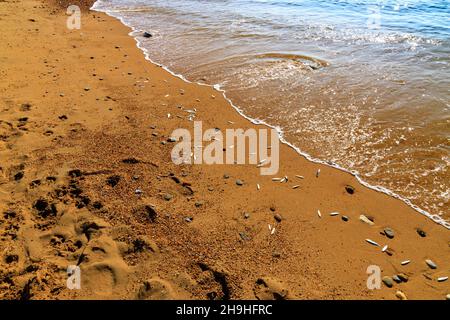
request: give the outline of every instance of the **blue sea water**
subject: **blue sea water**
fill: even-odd
[[[134,34],[151,59],[190,80],[220,86],[231,100],[248,116],[281,127],[288,141],[314,157],[330,161],[350,170],[357,171],[363,179],[372,185],[384,187],[408,199],[426,211],[449,219],[450,215],[450,4],[449,0],[398,0],[290,0],[98,0],[94,8],[119,18],[135,30]],[[141,37],[143,31],[151,32],[154,36],[148,39]]]

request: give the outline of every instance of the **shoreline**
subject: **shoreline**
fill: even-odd
[[[120,21],[125,26],[131,29],[128,35],[136,41],[137,48],[141,50],[146,59],[151,63],[161,67],[172,75],[179,78],[188,83],[192,83],[197,85],[210,87],[214,89],[222,95],[229,102],[230,106],[244,118],[253,124],[266,126],[277,131],[281,142],[296,151],[299,155],[312,162],[318,164],[326,165],[349,174],[355,177],[361,185],[373,190],[390,196],[403,202],[419,213],[423,215],[447,229],[450,230],[450,221],[446,220],[437,214],[433,214],[425,210],[414,204],[411,200],[396,193],[387,188],[380,186],[371,184],[365,181],[358,173],[353,170],[342,167],[335,163],[317,158],[301,150],[301,148],[294,145],[285,139],[283,130],[281,130],[279,126],[269,124],[263,120],[252,118],[246,115],[240,107],[234,104],[232,100],[226,95],[226,90],[222,89],[219,85],[213,85],[200,82],[194,82],[189,80],[182,75],[172,71],[168,67],[153,60],[148,53],[148,52],[141,44],[137,35],[133,35],[133,33],[146,31],[144,30],[139,30],[126,23],[122,18],[116,17],[108,12],[95,8],[98,1],[92,0],[92,5],[89,10],[106,14],[111,17]]]
[[[15,165],[2,169],[1,209],[5,217],[0,220],[0,244],[7,256],[0,264],[13,281],[7,282],[0,276],[0,297],[14,299],[28,289],[33,299],[75,298],[82,299],[184,298],[189,299],[269,299],[277,296],[296,299],[396,299],[396,291],[403,291],[409,299],[446,299],[448,282],[436,283],[436,277],[445,276],[449,269],[448,246],[450,239],[447,230],[414,211],[404,203],[358,184],[355,177],[330,167],[309,162],[284,143],[280,151],[280,175],[305,175],[298,190],[292,190],[291,184],[279,184],[257,174],[255,166],[174,166],[170,161],[170,145],[164,144],[173,129],[191,127],[178,105],[197,108],[197,115],[208,127],[225,129],[232,120],[237,128],[259,128],[239,115],[222,96],[213,99],[214,89],[185,82],[146,60],[121,22],[102,13],[85,12],[81,30],[67,31],[64,23],[67,16],[62,12],[48,15],[52,8],[39,1],[26,1],[20,4],[7,2],[4,20],[0,20],[8,38],[4,45],[6,56],[2,63],[8,80],[0,88],[4,95],[2,119],[11,123],[11,131],[1,149],[2,162]],[[384,277],[403,272],[410,280],[372,291],[366,288],[367,268],[371,265],[380,265]],[[82,272],[82,291],[71,291],[64,288],[67,265],[78,263]],[[25,22],[31,15],[35,21],[23,23],[22,32],[38,25],[32,43],[17,37],[12,32],[17,19]],[[371,239],[394,250],[388,255],[364,240]],[[361,214],[373,216],[374,226],[358,221]],[[380,234],[388,226],[396,232],[392,240]],[[432,259],[439,267],[435,270],[428,269],[425,259]],[[425,229],[427,236],[421,239],[415,228]],[[267,225],[276,226],[276,232],[271,235]],[[236,186],[235,179],[244,180],[244,186]],[[350,185],[355,189],[351,195],[344,189]],[[335,211],[342,212],[337,218],[328,214]],[[399,262],[409,259],[411,264],[403,266]],[[26,115],[26,124],[16,123]],[[22,172],[22,177],[16,181],[17,171]],[[13,234],[10,238],[4,234],[8,230]],[[320,167],[320,178],[314,176]],[[257,183],[263,187],[256,191]]]

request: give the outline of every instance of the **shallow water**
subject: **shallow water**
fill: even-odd
[[[450,161],[450,1],[374,1],[252,0],[209,1],[195,0],[99,0],[94,7],[120,18],[135,29],[149,31],[154,37],[147,39],[140,37],[142,31],[136,31],[136,35],[152,59],[192,81],[220,85],[235,104],[248,116],[281,127],[288,141],[310,155],[358,172],[364,181],[387,188],[411,201],[428,212],[450,218],[450,174],[448,165]]]

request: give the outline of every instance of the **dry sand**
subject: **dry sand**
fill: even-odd
[[[272,177],[263,177],[254,165],[175,166],[170,159],[172,143],[162,144],[176,128],[193,128],[180,105],[187,109],[197,108],[197,120],[203,121],[204,128],[248,128],[256,127],[244,119],[214,89],[184,82],[145,60],[125,26],[104,14],[83,11],[81,30],[67,30],[65,11],[52,2],[0,0],[0,94],[0,299],[135,299],[268,299],[279,298],[302,299],[396,299],[396,292],[401,291],[410,299],[444,299],[450,291],[450,281],[438,282],[436,278],[450,274],[450,232],[399,201],[361,186],[351,175],[332,168],[308,162],[287,146],[281,146],[280,175],[291,177],[288,183],[271,182]],[[410,280],[377,290],[367,289],[368,265],[380,265],[383,277],[404,273]],[[80,265],[82,290],[66,289],[67,265]],[[371,239],[390,248],[389,255],[364,240]],[[381,233],[386,226],[394,229],[395,237],[391,240]],[[360,214],[374,217],[374,226],[359,221]],[[434,270],[426,266],[425,259],[432,259],[438,266]],[[417,227],[426,231],[426,237],[418,236]],[[354,186],[354,194],[346,192],[346,185]],[[268,230],[269,223],[277,229],[272,236]],[[244,181],[244,186],[236,186],[236,178]],[[400,265],[403,260],[412,260],[407,266]],[[282,221],[276,222],[275,214],[281,215]],[[335,211],[342,213],[333,217],[328,214]],[[342,215],[348,216],[349,222],[341,220]]]

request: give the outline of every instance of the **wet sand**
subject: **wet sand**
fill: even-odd
[[[287,146],[281,146],[279,177],[288,176],[288,183],[273,182],[271,176],[263,177],[255,165],[173,165],[170,156],[173,144],[165,143],[175,128],[193,128],[184,110],[196,108],[196,120],[202,120],[204,128],[248,128],[257,127],[240,116],[219,93],[208,87],[186,83],[147,61],[128,34],[129,30],[118,21],[99,13],[82,11],[82,30],[67,30],[65,11],[52,2],[30,1],[0,2],[1,14],[0,68],[3,81],[0,85],[1,174],[0,179],[0,298],[5,299],[268,299],[396,299],[397,290],[403,292],[408,299],[445,299],[450,290],[449,281],[438,282],[436,278],[450,275],[450,238],[448,230],[432,222],[400,201],[361,186],[351,175],[329,167],[308,162]],[[404,274],[409,280],[376,290],[368,290],[366,269],[371,265],[380,266],[383,277]],[[81,267],[81,290],[66,289],[67,268],[70,264]],[[394,239],[381,234],[387,226],[394,231]],[[362,213],[375,222],[370,225],[359,220]],[[430,258],[438,267],[433,270],[424,262]],[[370,245],[366,239],[376,241],[381,247]],[[425,231],[426,237],[419,236],[417,227]],[[353,186],[354,193],[350,194],[345,186]],[[267,225],[276,227],[272,235]],[[388,244],[388,254],[380,249]],[[238,179],[245,183],[241,186],[235,184]],[[403,267],[404,260],[412,261]]]

